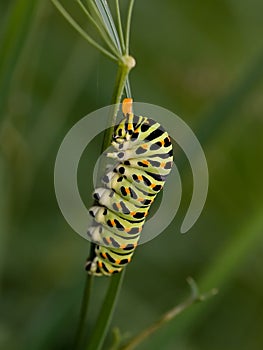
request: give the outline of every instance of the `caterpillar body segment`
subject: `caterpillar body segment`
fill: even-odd
[[[140,189],[149,194],[155,194],[156,196],[156,191],[154,188],[157,186],[161,186],[161,189],[165,183],[166,175],[156,174],[152,173],[148,171],[142,171],[141,169],[131,168],[131,167],[124,164],[119,164],[121,165],[116,166],[115,171],[117,171],[120,175],[125,176],[125,177],[129,182],[134,183],[134,185],[139,191]]]
[[[136,186],[133,186],[133,183],[127,180],[125,176],[121,176],[114,170],[109,172],[103,177],[102,181],[108,189],[112,189],[126,200],[131,202],[137,206],[141,207],[142,206],[149,206],[155,200],[156,193],[151,193]]]
[[[139,240],[140,236],[140,232],[136,235],[130,236],[126,235],[121,232],[119,233],[115,233],[110,230],[106,227],[101,225],[97,225],[97,226],[94,225],[88,229],[87,233],[91,240],[98,245],[103,246],[109,248],[114,248],[119,249],[125,251],[129,251],[133,249],[133,248],[137,246],[137,239]]]
[[[124,200],[122,196],[119,195],[111,189],[105,188],[99,188],[94,192],[93,196],[99,203],[102,207],[103,205],[116,214],[116,215],[128,220],[132,218],[135,220],[140,220],[146,217],[148,213],[148,207],[141,207],[137,206],[131,202]]]

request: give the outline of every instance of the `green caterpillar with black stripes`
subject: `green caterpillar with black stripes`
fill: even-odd
[[[89,209],[89,213],[94,219],[92,226],[86,231],[89,237],[95,244],[95,257],[87,260],[86,269],[89,274],[100,276],[104,275],[108,276],[120,272],[131,260],[139,240],[142,229],[150,207],[159,191],[163,188],[165,181],[171,170],[173,161],[173,153],[171,141],[168,134],[157,121],[141,116],[137,116],[132,113],[132,99],[124,99],[122,107],[124,118],[115,129],[112,144],[115,151],[111,153],[107,153],[107,157],[114,158],[118,162],[106,173],[102,180],[102,187],[95,189],[93,196],[97,204]]]

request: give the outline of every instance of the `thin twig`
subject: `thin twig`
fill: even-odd
[[[125,51],[125,45],[123,32],[121,16],[119,2],[119,0],[115,0],[116,13],[117,17],[118,32],[120,40],[120,42],[122,49],[123,54]]]
[[[191,296],[186,300],[180,304],[176,306],[164,314],[160,319],[155,322],[150,326],[141,332],[132,339],[125,345],[120,350],[131,350],[135,349],[138,345],[162,327],[162,326],[170,321],[194,304],[198,302],[204,301],[208,298],[216,294],[217,294],[217,290],[213,289],[207,293],[203,294],[199,294],[196,284],[192,278],[188,278],[188,282],[191,288],[192,292]]]
[[[94,0],[97,6],[98,10],[100,14],[103,19],[109,33],[115,43],[117,48],[121,55],[123,54],[121,48],[120,40],[118,36],[118,33],[109,8],[107,2],[104,0]]]
[[[108,51],[99,44],[86,33],[72,17],[61,4],[58,0],[51,0],[56,7],[59,11],[71,25],[79,34],[93,46],[103,54],[112,60],[117,61],[118,61],[118,57],[115,56]]]
[[[115,25],[109,8],[106,1],[102,0],[95,0],[97,7],[94,4],[92,0],[88,0],[88,2],[96,13],[99,18],[103,23],[103,24],[107,30],[112,39],[115,43],[121,55],[123,55],[123,52],[121,48],[121,40],[118,36],[118,32]],[[130,85],[128,77],[128,75],[125,82],[125,88],[127,97],[132,97]],[[126,29],[126,37],[127,35],[127,30],[131,31],[130,30],[130,24],[132,12],[132,8],[129,8],[128,18],[128,22],[129,22],[128,26]],[[132,6],[133,8],[133,3]],[[114,103],[116,102],[111,102]]]
[[[119,49],[118,41],[114,35],[111,27],[108,20],[107,14],[105,14],[105,12],[101,10],[101,8],[103,9],[104,8],[98,4],[100,4],[102,0],[97,1],[95,0],[95,4],[93,0],[86,0],[86,2],[90,9],[94,17],[95,21],[97,21],[100,25],[105,31],[118,52],[118,56],[121,57],[122,53]]]
[[[127,18],[126,33],[126,37],[125,50],[125,54],[128,55],[129,55],[129,50],[130,34],[130,30],[132,14],[134,4],[134,0],[131,0],[129,5]]]
[[[109,48],[116,57],[120,57],[120,55],[116,47],[112,41],[112,38],[105,32],[102,28],[92,16],[88,10],[84,5],[81,0],[77,0],[78,5],[80,6],[82,10],[94,26],[97,30],[101,37],[108,46]]]

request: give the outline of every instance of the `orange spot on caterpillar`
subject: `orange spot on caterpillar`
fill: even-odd
[[[102,262],[100,261],[98,261],[98,265],[101,269],[102,265]]]
[[[144,149],[147,149],[148,147],[148,145],[147,144],[143,144],[141,147]]]
[[[142,163],[148,166],[149,164],[149,162],[145,160],[143,160]]]
[[[130,189],[129,188],[125,188],[126,193],[129,194],[130,194]]]
[[[141,175],[138,175],[137,177],[139,181],[142,181],[143,179]]]
[[[130,228],[125,228],[125,232],[128,232],[126,233],[130,232]]]
[[[133,99],[129,98],[125,98],[122,103],[122,111],[124,115],[131,114],[132,112],[132,107]]]
[[[130,212],[130,215],[134,216],[136,213],[137,212]]]
[[[163,162],[160,164],[160,167],[164,168],[166,164],[167,163]]]
[[[115,226],[115,224],[114,220],[112,220],[110,221],[112,226]]]

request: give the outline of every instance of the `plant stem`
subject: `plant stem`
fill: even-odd
[[[192,290],[192,295],[182,303],[176,306],[164,314],[160,319],[155,322],[150,326],[141,332],[127,343],[127,344],[122,347],[121,350],[131,350],[135,349],[138,345],[146,339],[152,334],[158,330],[164,325],[179,315],[184,311],[194,304],[200,302],[204,301],[208,298],[216,294],[217,294],[217,290],[213,289],[207,293],[203,294],[199,294],[197,287],[194,281],[189,277],[188,282]]]
[[[103,54],[107,57],[114,61],[118,61],[118,57],[117,57],[104,48],[88,35],[79,25],[65,9],[60,3],[58,0],[51,0],[56,7],[59,11],[71,25],[79,34],[93,46]]]
[[[109,35],[108,36],[106,31],[104,31],[104,27],[101,27],[97,22],[92,16],[88,10],[81,1],[82,0],[77,0],[78,5],[80,6],[82,10],[97,30],[101,37],[115,56],[118,57],[119,55],[119,53],[116,47],[112,41],[111,37]]]
[[[102,306],[100,312],[99,316],[94,328],[94,331],[88,344],[87,350],[100,350],[106,337],[107,333],[113,314],[119,293],[120,291],[124,276],[124,271],[111,277],[110,284]]]
[[[123,278],[124,273],[122,272],[116,276],[112,276],[107,294],[105,298],[96,324],[90,342],[88,349],[100,349],[106,336],[115,306]],[[112,124],[116,122],[116,118],[121,100],[126,80],[130,71],[135,66],[135,60],[131,57],[126,57],[125,55],[119,63],[115,87],[112,98],[112,111],[111,109],[108,125],[110,127],[105,130],[102,146],[102,152],[111,144],[113,129]],[[88,300],[86,303],[83,299],[79,328],[83,329],[86,322],[86,318],[88,306]],[[90,259],[94,258],[94,251],[95,245],[91,243],[90,252]],[[90,290],[88,294],[84,293],[83,298],[90,298]],[[82,342],[83,332],[79,333],[80,343]],[[91,279],[88,275],[86,284]],[[105,166],[101,162],[100,167]]]
[[[121,48],[122,46],[122,51],[125,52],[125,45],[123,33],[121,17],[120,11],[119,0],[115,0],[115,4],[117,17],[118,31],[119,36],[120,40]]]
[[[125,45],[126,44],[122,44],[123,36],[122,28],[121,24],[121,20],[117,18],[120,38],[118,36],[118,32],[116,28],[109,8],[106,1],[100,0],[95,0],[97,7],[94,4],[92,0],[88,0],[88,2],[93,8],[102,24],[106,29],[113,42],[114,42],[119,51],[121,56],[123,56],[125,51],[129,52],[128,48],[125,49]],[[132,14],[133,0],[129,8],[126,32],[126,37],[130,38],[129,37],[129,33],[127,31],[128,30],[130,31],[131,16]],[[129,80],[127,76],[125,87],[127,97],[132,97],[131,92]],[[119,8],[117,8],[117,12],[119,12]],[[121,15],[117,13],[117,17]],[[122,49],[122,45],[124,46],[124,49]],[[129,54],[124,54],[127,56]],[[129,45],[129,38],[128,43]]]
[[[93,333],[92,336],[89,349],[99,349],[102,345],[104,339],[106,335],[114,309],[123,278],[124,273],[123,272],[115,276],[111,277],[109,288],[106,296]],[[108,123],[108,127],[105,131],[102,146],[102,152],[111,144],[113,129],[112,124],[116,122],[116,118],[127,77],[130,71],[135,65],[135,61],[131,56],[125,56],[120,60],[117,75],[116,82],[112,98],[113,109],[111,110]],[[77,349],[81,349],[83,341],[84,334],[91,291],[92,281],[93,280],[92,276],[88,275],[86,281],[81,308],[79,324],[76,336],[76,341]],[[89,259],[93,260],[95,244],[91,243]],[[104,166],[101,162],[100,167]]]
[[[123,278],[123,273],[121,273],[116,276],[111,277],[111,282],[100,313],[91,341],[90,349],[99,349],[102,344],[107,332],[108,328],[114,309],[116,302]],[[116,118],[124,88],[126,80],[130,71],[135,66],[135,60],[131,57],[126,57],[125,55],[119,63],[115,87],[112,98],[113,108],[111,111],[108,125],[111,125],[116,122]],[[86,322],[92,282],[92,277],[88,275],[87,278],[82,303],[78,330],[76,336],[76,344],[80,347],[83,341],[83,334]],[[102,146],[102,151],[104,151],[111,143],[113,127],[110,127],[105,130]],[[92,242],[90,249],[90,254],[89,258],[92,260],[94,253],[95,244]],[[102,162],[100,166],[101,168],[104,164]]]
[[[112,98],[112,101],[113,109],[110,113],[108,124],[109,128],[105,131],[103,142],[102,151],[104,151],[110,145],[113,132],[114,128],[112,125],[116,123],[116,119],[124,88],[130,71],[135,65],[135,61],[133,57],[129,56],[123,56],[121,62],[120,60],[119,64],[116,81],[114,91]]]
[[[135,62],[134,58],[128,55],[123,55],[117,31],[109,9],[107,3],[99,0],[95,0],[96,7],[92,0],[87,0],[91,12],[84,6],[80,0],[76,0],[82,9],[102,36],[105,42],[114,53],[113,55],[91,38],[78,24],[60,3],[58,0],[51,0],[60,12],[76,31],[92,45],[105,55],[113,60],[118,62],[118,68],[117,77],[112,99],[112,108],[109,116],[108,127],[105,132],[102,146],[102,150],[106,149],[111,143],[113,131],[116,119],[124,88],[126,83],[126,89],[130,94],[129,84],[127,81],[130,70],[135,66]],[[90,340],[89,349],[96,350],[100,349],[107,333],[123,278],[124,271],[116,276],[112,276],[109,287],[96,324],[95,329]],[[83,295],[79,322],[75,340],[75,348],[82,349],[84,342],[84,332],[86,323],[90,297],[93,280],[93,276],[88,275],[86,281]],[[90,259],[92,260],[95,254],[95,244],[91,242],[90,251]],[[130,30],[131,10],[131,6],[129,7],[127,30]],[[108,35],[111,42],[104,36]],[[116,49],[112,47],[116,44]],[[128,52],[127,45],[125,50]],[[128,39],[130,37],[126,32]],[[95,17],[93,19],[93,12]]]
[[[130,34],[130,30],[131,22],[132,12],[134,4],[134,0],[130,0],[130,4],[129,4],[127,20],[126,31],[126,37],[125,50],[125,54],[128,55],[129,55],[129,50]]]
[[[84,333],[86,322],[88,311],[89,304],[93,282],[93,276],[88,274],[86,280],[83,295],[81,307],[80,317],[75,339],[75,345],[74,349],[81,349],[82,347],[82,342],[84,337]]]
[[[108,32],[116,46],[121,55],[123,54],[122,49],[121,51],[121,46],[117,31],[115,26],[114,21],[112,17],[111,12],[106,1],[104,0],[94,0],[101,17],[102,17],[104,24],[107,29]]]

